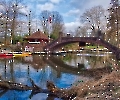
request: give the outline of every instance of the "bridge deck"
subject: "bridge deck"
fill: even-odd
[[[81,42],[95,43],[96,44],[102,45],[107,48],[114,53],[117,57],[117,59],[120,59],[120,49],[115,46],[114,46],[111,44],[98,37],[61,37],[59,38],[45,46],[44,49],[46,51],[52,51],[56,50],[56,49],[61,47],[65,45],[70,43]]]

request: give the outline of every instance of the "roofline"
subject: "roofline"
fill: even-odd
[[[27,38],[22,38],[25,39],[49,39],[47,38],[29,38],[25,37]]]

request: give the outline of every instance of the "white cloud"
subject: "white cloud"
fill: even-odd
[[[41,11],[45,10],[49,10],[50,11],[54,9],[55,8],[54,4],[50,3],[47,3],[43,4],[39,4],[37,5],[37,9]]]
[[[82,15],[82,12],[83,14],[85,10],[95,6],[102,5],[106,10],[108,8],[110,1],[111,0],[71,0],[70,4],[71,2],[71,7],[75,7],[67,12],[68,13],[62,14],[66,17],[72,16],[76,16],[77,19],[73,22],[74,21],[67,23],[65,23],[66,31],[69,32],[69,30],[73,31],[74,32],[77,27],[84,24],[80,23],[80,18],[78,17]]]
[[[89,7],[98,6],[96,5],[101,5],[106,9],[109,5],[111,0],[92,0],[93,1],[91,2],[90,2],[91,0],[88,1],[89,3],[87,3],[88,8]]]
[[[65,23],[66,32],[72,31],[73,33],[77,27],[81,25],[80,24],[78,21],[73,22]]]
[[[24,14],[28,15],[30,10],[26,8],[22,8],[21,10],[20,8],[20,12]]]
[[[68,10],[70,11],[63,15],[68,16],[72,16],[70,15],[75,16],[79,16],[80,12],[80,10],[78,9],[71,9],[73,10]]]
[[[19,3],[18,7],[20,8],[19,11],[24,14],[28,15],[29,11],[30,11],[30,6],[29,8],[30,4],[29,6],[24,5],[20,3]]]
[[[49,0],[53,3],[58,4],[60,1],[61,0]]]
[[[89,10],[89,7],[98,6],[96,5],[101,5],[106,8],[108,5],[109,7],[109,5],[111,1],[112,0],[80,0],[82,1],[78,0],[71,0],[70,4],[71,2],[71,6],[72,5],[77,8],[86,8],[87,9],[88,8]]]
[[[46,1],[48,0],[37,0],[37,2]],[[34,2],[36,1],[34,0],[30,0]]]
[[[0,10],[3,10],[4,8],[1,4],[0,6]]]
[[[81,11],[81,15],[86,9],[90,9],[92,7],[100,5],[104,7],[103,8],[107,9],[110,4],[110,1],[112,0],[80,0],[82,1],[78,0],[71,0],[70,4],[72,4],[70,5],[76,8],[76,9],[80,9]]]

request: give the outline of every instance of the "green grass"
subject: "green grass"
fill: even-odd
[[[97,48],[97,46],[85,46],[84,49],[95,49],[93,48],[97,49],[103,49],[105,47],[101,46],[100,46]]]

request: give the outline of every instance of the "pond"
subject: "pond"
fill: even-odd
[[[83,80],[81,81],[85,81],[98,78],[94,73],[97,70],[105,70],[105,73],[109,73],[109,69],[113,67],[117,62],[119,61],[115,60],[115,56],[110,52],[96,51],[81,51],[83,52],[73,54],[73,53],[57,55],[33,55],[25,57],[20,57],[4,58],[0,58],[0,69],[1,79],[8,81],[12,81],[13,82],[31,86],[30,78],[31,79],[32,79],[36,85],[45,89],[46,89],[46,83],[48,80],[53,82],[57,87],[62,88],[69,88],[73,85],[76,85],[78,81]],[[0,93],[0,100],[61,100],[57,98],[54,98],[54,99],[46,94],[42,93],[34,94],[36,95],[31,95],[31,91],[21,91],[11,90],[5,91],[1,90]],[[104,69],[109,68],[106,70]]]

